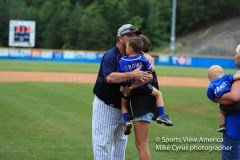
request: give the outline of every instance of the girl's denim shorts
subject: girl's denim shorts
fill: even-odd
[[[133,118],[134,123],[135,122],[140,121],[144,121],[151,122],[154,116],[154,114],[150,112],[140,117]]]

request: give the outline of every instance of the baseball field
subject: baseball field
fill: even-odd
[[[0,160],[89,160],[93,159],[91,136],[91,124],[94,77],[98,71],[99,64],[77,63],[38,62],[18,61],[14,61],[0,60],[0,67]],[[161,66],[156,69],[160,79],[160,87],[164,97],[166,110],[174,124],[174,127],[168,127],[152,122],[150,130],[150,149],[153,160],[170,160],[174,159],[179,160],[218,160],[221,156],[219,149],[221,145],[221,134],[216,132],[219,125],[218,120],[218,105],[211,102],[206,98],[207,74],[207,68],[164,67]],[[138,159],[134,141],[134,134],[130,134],[125,159],[132,160]],[[234,73],[236,70],[224,70],[228,73]],[[41,76],[39,80],[36,79],[37,75],[41,75],[46,74],[45,76]],[[30,75],[35,76],[31,80]]]

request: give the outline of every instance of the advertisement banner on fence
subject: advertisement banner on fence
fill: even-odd
[[[9,55],[9,50],[7,49],[0,49],[0,57],[8,57]]]
[[[190,66],[192,65],[192,58],[191,57],[181,56],[172,56],[172,64],[175,65]]]
[[[170,62],[170,56],[165,55],[162,55],[158,56],[158,62],[161,64],[169,64]]]
[[[63,52],[59,51],[54,51],[53,54],[53,58],[58,59],[63,59]]]
[[[40,58],[41,57],[41,53],[42,53],[41,49],[32,49],[31,52],[31,57],[34,58]]]
[[[9,49],[9,56],[12,57],[22,57],[26,58],[31,56],[31,50],[29,49]]]
[[[67,60],[71,59],[75,59],[76,53],[75,51],[64,51],[63,55],[63,59],[67,59]]]
[[[92,60],[96,60],[97,58],[97,53],[95,52],[80,52],[82,51],[76,53],[76,57],[74,58],[79,59]]]
[[[43,50],[42,49],[41,58],[46,59],[52,59],[53,57],[53,52],[49,50]]]
[[[164,65],[176,65],[187,66],[191,66],[192,64],[192,59],[191,57],[183,56],[173,56],[163,55],[159,55],[158,58],[157,64]]]

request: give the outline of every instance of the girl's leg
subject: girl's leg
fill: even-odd
[[[138,122],[134,122],[135,137],[135,141],[136,147],[138,151],[139,160],[150,160],[151,158],[149,148],[149,125],[150,123],[146,121],[136,121]]]

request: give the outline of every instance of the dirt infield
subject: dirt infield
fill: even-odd
[[[39,82],[60,83],[95,83],[97,75],[96,74],[80,73],[69,73],[49,72],[28,72],[8,71],[0,71],[0,82]],[[199,87],[206,87],[209,83],[208,79],[204,78],[181,77],[166,77],[158,76],[159,84],[161,86],[178,86]]]

